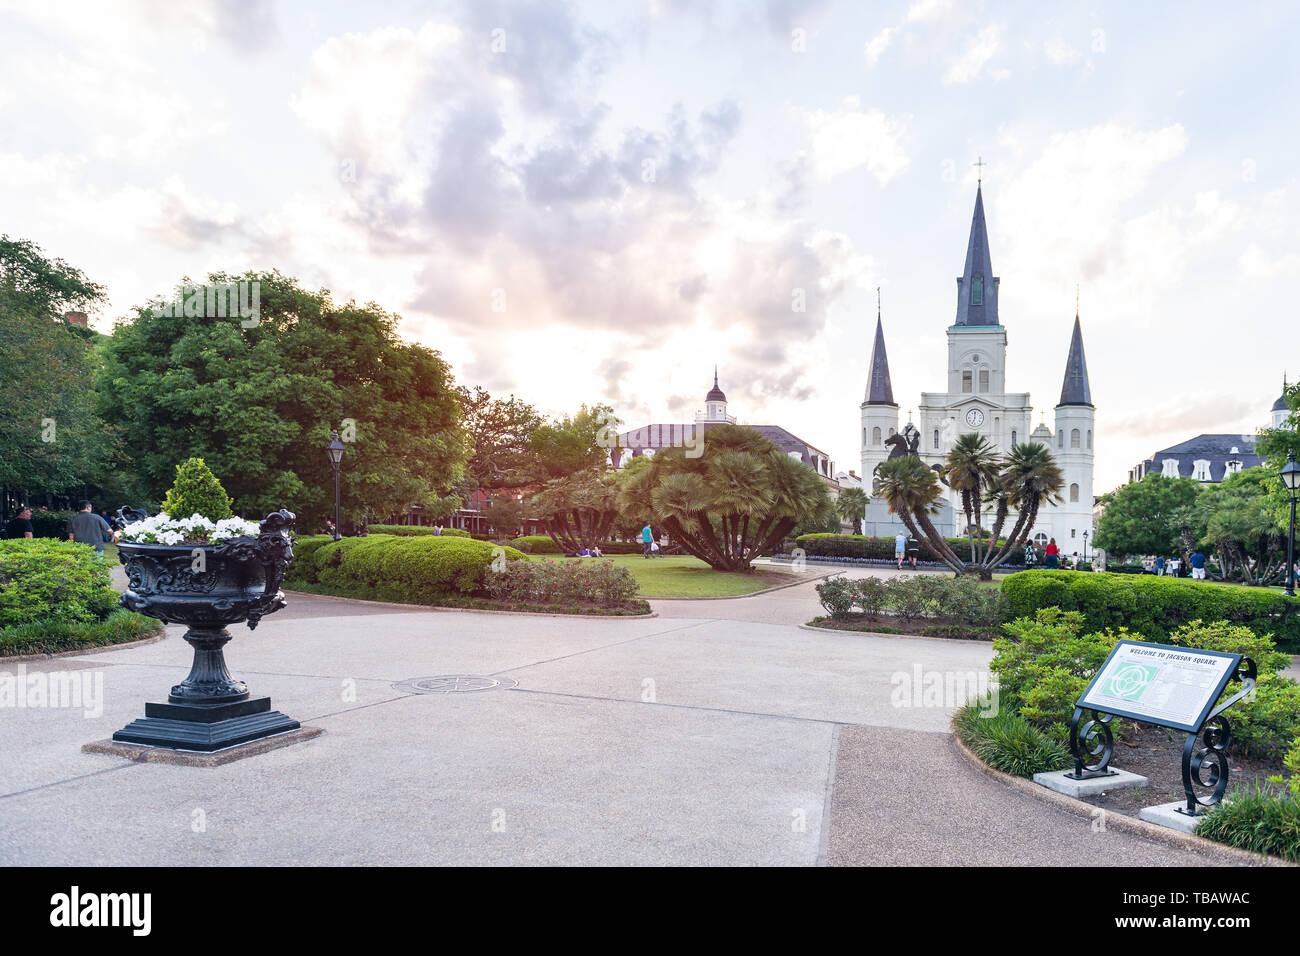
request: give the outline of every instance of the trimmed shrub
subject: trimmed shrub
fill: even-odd
[[[1272,635],[1279,645],[1300,649],[1300,599],[1261,589],[1213,585],[1197,581],[1158,576],[1042,570],[1029,570],[1007,576],[1001,584],[1007,620],[1033,616],[1040,608],[1053,607],[1082,613],[1084,630],[1129,628],[1153,642],[1164,642],[1170,634],[1191,621],[1222,621],[1245,626],[1258,635]]]
[[[105,619],[117,606],[118,595],[111,586],[108,563],[86,544],[35,538],[0,541],[0,626],[5,628],[33,623],[59,624],[92,623]]]
[[[438,537],[471,537],[470,532],[461,529],[445,527],[439,532],[435,528],[426,526],[378,524],[371,524],[367,526],[368,534],[383,534],[397,536],[422,536],[426,535]]]
[[[61,540],[67,540],[67,523],[73,513],[72,511],[44,511],[34,510],[31,517],[34,538],[51,538]]]
[[[154,619],[122,609],[116,609],[101,621],[71,623],[43,621],[0,629],[0,658],[11,656],[33,654],[49,654],[84,648],[126,643],[145,638],[163,630],[162,623]]]
[[[336,542],[325,536],[302,537],[295,545],[295,560],[290,566],[288,583],[318,584],[331,589],[358,592],[420,603],[436,603],[438,599],[449,595],[485,593],[485,574],[495,555],[502,553],[508,562],[527,560],[523,554],[512,548],[498,548],[486,543],[459,536],[398,536],[374,534],[364,537],[344,538]]]
[[[176,467],[176,477],[172,486],[168,491],[162,506],[162,512],[174,519],[184,519],[196,514],[215,522],[232,517],[231,500],[218,480],[201,458],[191,458]]]

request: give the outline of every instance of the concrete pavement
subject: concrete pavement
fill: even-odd
[[[897,698],[896,688],[919,673],[966,676],[984,671],[992,650],[985,644],[799,630],[795,625],[820,612],[812,582],[745,600],[654,602],[658,619],[601,621],[391,608],[299,595],[252,633],[240,626],[226,652],[231,669],[279,709],[327,732],[316,739],[213,769],[139,763],[80,752],[80,744],[109,736],[185,675],[191,656],[176,627],[155,644],[26,666],[28,671],[74,671],[103,680],[102,715],[52,708],[0,709],[0,864],[667,864],[967,863],[1049,864],[1083,860],[1174,865],[1205,860],[1124,833],[1092,834],[1085,821],[1025,797],[962,764],[946,731],[952,704]],[[493,675],[518,681],[514,688],[445,695],[413,695],[392,686],[410,678],[453,674]]]

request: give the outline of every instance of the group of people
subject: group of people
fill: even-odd
[[[104,544],[116,542],[118,534],[104,517],[94,512],[92,502],[87,500],[81,502],[77,511],[68,519],[65,529],[68,541],[73,541],[91,546],[102,556]],[[32,539],[35,533],[31,506],[25,506],[6,524],[4,538],[9,539]]]

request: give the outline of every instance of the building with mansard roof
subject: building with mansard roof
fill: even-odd
[[[726,395],[719,386],[716,366],[714,384],[705,397],[705,408],[696,413],[694,422],[686,424],[652,424],[621,433],[618,437],[618,447],[610,449],[609,463],[616,468],[625,467],[631,459],[643,455],[653,456],[659,449],[683,446],[689,448],[702,439],[703,434],[708,428],[723,424],[738,424],[737,418],[729,413]],[[838,495],[840,485],[835,476],[835,464],[826,453],[780,426],[738,423],[763,435],[788,455],[810,468],[823,480],[832,496]]]
[[[904,428],[919,431],[918,453],[929,465],[941,464],[959,435],[981,433],[999,452],[1006,453],[1016,444],[1034,440],[1048,444],[1064,475],[1063,502],[1042,505],[1030,537],[1041,544],[1054,537],[1063,554],[1084,550],[1085,535],[1092,531],[1095,412],[1090,387],[1078,308],[1068,344],[1060,398],[1054,409],[1054,432],[1041,425],[1031,433],[1033,408],[1029,393],[1008,390],[1007,367],[1008,330],[999,316],[999,278],[993,274],[981,183],[977,191],[962,275],[957,280],[957,305],[954,320],[947,330],[948,346],[944,389],[922,393],[915,424],[910,417]],[[882,316],[878,313],[866,391],[861,408],[861,457],[864,480],[890,455],[889,437],[900,429],[899,406],[894,400],[886,350]],[[949,490],[947,503],[960,525],[965,521],[957,493]]]
[[[1139,481],[1149,474],[1155,473],[1168,477],[1188,477],[1205,484],[1219,483],[1231,474],[1260,465],[1264,461],[1256,452],[1256,436],[1252,434],[1216,434],[1200,435],[1156,452],[1129,470],[1129,482]],[[1282,425],[1290,413],[1285,399],[1286,381],[1284,376],[1283,391],[1270,410],[1269,428],[1276,428]]]

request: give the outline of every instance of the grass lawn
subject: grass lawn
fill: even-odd
[[[640,596],[644,598],[687,598],[740,596],[797,579],[788,573],[764,571],[745,573],[715,571],[704,562],[691,556],[678,556],[648,559],[637,555],[615,555],[600,559],[582,558],[567,559],[552,555],[532,555],[530,560],[598,560],[611,561],[628,568],[638,583]]]

